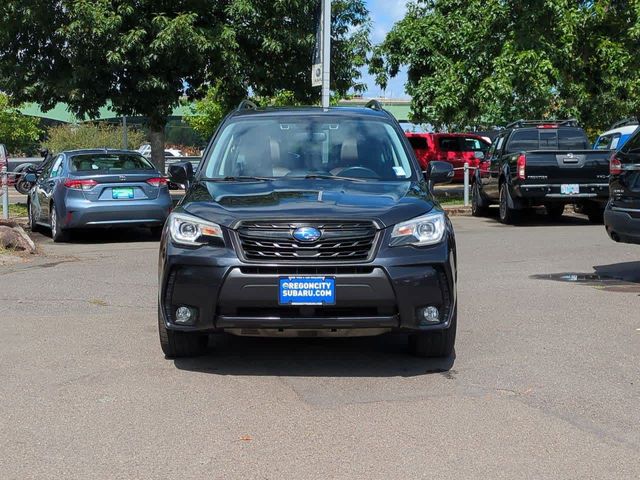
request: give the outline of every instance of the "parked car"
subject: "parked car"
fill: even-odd
[[[174,157],[182,157],[183,155],[181,151],[177,149],[166,148],[164,151],[165,157],[169,158]],[[139,147],[138,152],[147,158],[151,158],[151,144],[144,144]]]
[[[593,146],[594,149],[599,150],[616,150],[621,148],[638,128],[638,120],[634,118],[629,118],[615,124],[611,128],[611,129],[601,134],[596,140]]]
[[[148,160],[135,151],[105,150],[79,150],[63,152],[57,155],[38,177],[32,173],[27,175],[27,179],[35,183],[28,196],[28,209],[31,228],[35,230],[40,226],[50,227],[53,241],[58,242],[66,240],[70,231],[78,229],[119,226],[148,226],[155,234],[159,235],[172,206],[166,179]]]
[[[451,133],[413,133],[409,132],[405,134],[413,148],[423,170],[427,168],[430,161],[444,161],[452,164],[455,169],[454,181],[463,181],[465,173],[462,169],[467,162],[470,167],[477,167],[492,143],[481,136],[473,134]]]
[[[435,183],[450,181],[453,174],[451,164],[431,161],[425,178],[397,121],[375,101],[366,108],[310,108],[260,110],[246,102],[226,118],[211,141],[195,174],[189,161],[170,166],[172,181],[188,186],[185,195],[167,221],[160,245],[158,322],[161,348],[168,357],[192,356],[205,352],[208,334],[226,332],[237,335],[262,336],[362,336],[396,332],[409,333],[411,351],[420,356],[449,356],[454,348],[457,318],[456,274],[457,268],[455,236],[450,220],[429,191],[427,179]]]
[[[611,155],[610,162],[610,198],[605,210],[604,219],[606,231],[613,240],[620,242],[640,244],[640,130],[637,130],[621,149]]]
[[[488,207],[493,204],[499,204],[499,218],[502,223],[509,224],[517,222],[522,211],[530,207],[544,206],[550,218],[560,218],[567,204],[578,204],[593,223],[601,223],[605,204],[608,198],[609,151],[591,150],[585,133],[575,120],[555,121],[527,121],[521,120],[507,126],[499,135],[472,180],[472,212],[476,217],[488,214]]]

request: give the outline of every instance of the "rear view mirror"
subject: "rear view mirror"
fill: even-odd
[[[169,166],[168,170],[170,179],[174,183],[184,185],[187,189],[193,178],[193,166],[190,162],[186,161],[184,162],[178,162]]]
[[[447,162],[437,161],[430,161],[427,170],[425,173],[425,177],[427,181],[434,185],[439,184],[449,183],[453,180],[454,174],[453,165]]]

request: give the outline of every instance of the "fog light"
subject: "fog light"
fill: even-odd
[[[177,308],[175,315],[175,322],[179,324],[187,324],[191,323],[195,318],[195,312],[191,308],[184,306],[180,306],[182,307]]]
[[[420,308],[418,310],[418,315],[421,325],[432,324],[440,322],[439,312],[438,308],[431,306]]]

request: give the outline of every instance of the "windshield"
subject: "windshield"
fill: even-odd
[[[215,179],[246,177],[274,178],[287,176],[291,178],[313,176],[341,177],[376,180],[403,180],[414,176],[411,164],[400,137],[392,125],[382,121],[370,119],[355,119],[344,117],[317,116],[239,119],[227,125],[219,135],[203,169],[205,177]]]
[[[70,170],[78,172],[103,171],[108,172],[130,170],[154,170],[155,168],[152,164],[141,155],[131,154],[104,154],[85,154],[77,155],[71,158]]]

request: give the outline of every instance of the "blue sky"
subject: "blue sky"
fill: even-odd
[[[367,2],[373,24],[371,37],[374,44],[380,43],[391,28],[393,24],[403,18],[408,0],[367,0]],[[363,80],[367,84],[368,89],[364,96],[371,97],[375,97],[385,93],[387,97],[399,98],[408,97],[404,89],[404,85],[406,81],[406,72],[402,71],[394,78],[389,81],[386,92],[382,92],[380,88],[375,83],[373,78],[365,70],[363,73]]]

